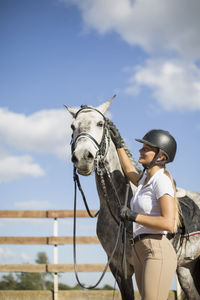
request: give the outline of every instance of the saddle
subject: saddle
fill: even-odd
[[[187,242],[189,240],[191,235],[200,233],[200,210],[199,208],[194,201],[185,194],[181,197],[178,197],[182,214],[181,226],[178,229],[177,233],[169,233],[167,234],[167,238],[171,240],[173,237],[173,244],[175,249],[177,248],[178,242],[180,238],[180,245],[182,245],[184,239],[182,238],[187,238]]]
[[[193,233],[198,232],[200,233],[200,210],[196,203],[190,198],[186,195],[180,198],[179,197],[179,201],[182,213],[182,225],[179,229],[179,231],[182,237],[189,237],[189,234]]]

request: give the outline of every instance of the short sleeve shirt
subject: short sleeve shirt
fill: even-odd
[[[143,215],[154,216],[160,216],[161,214],[159,200],[159,198],[166,194],[170,195],[170,196],[174,197],[174,191],[172,183],[169,177],[164,173],[164,169],[160,169],[151,177],[147,184],[143,185],[146,178],[145,174],[139,182],[137,190],[131,201],[131,209],[135,212]],[[166,231],[160,231],[151,229],[137,223],[133,222],[133,237],[134,237],[140,234],[147,233],[155,234],[159,233],[166,234]]]

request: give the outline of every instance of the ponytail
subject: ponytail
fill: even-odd
[[[180,205],[178,199],[176,195],[176,188],[175,183],[171,175],[166,168],[164,168],[164,172],[170,179],[172,183],[174,191],[175,209],[176,207],[175,220],[174,228],[173,232],[176,233],[177,231],[179,226],[181,226],[181,210]]]

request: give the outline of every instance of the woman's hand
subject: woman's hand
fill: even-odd
[[[108,120],[107,123],[109,130],[111,138],[117,149],[119,148],[123,148],[123,144],[122,139],[118,130],[115,125],[114,125],[112,121]]]
[[[122,206],[120,210],[119,216],[122,221],[128,220],[129,221],[135,222],[136,220],[136,218],[138,214],[134,212],[126,206]]]

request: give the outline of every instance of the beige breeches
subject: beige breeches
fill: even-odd
[[[170,288],[170,285],[177,266],[177,259],[175,251],[169,240],[165,236],[155,235],[151,235],[144,239],[137,242],[133,245],[133,251],[135,275],[138,287],[142,300],[167,300]]]

